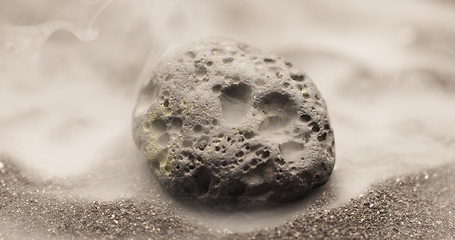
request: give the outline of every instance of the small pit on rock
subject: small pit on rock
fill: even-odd
[[[167,128],[167,125],[165,121],[161,119],[156,119],[152,121],[151,126],[154,132],[158,133],[162,133],[166,132]]]
[[[250,86],[244,83],[240,83],[235,85],[230,86],[222,90],[222,95],[221,93],[220,99],[222,111],[222,115],[228,126],[234,126],[241,122],[243,118],[249,110],[251,106],[251,96],[252,90]]]
[[[304,146],[302,143],[299,143],[294,141],[290,141],[279,145],[279,149],[281,154],[286,161],[292,160],[295,161],[301,157]]]

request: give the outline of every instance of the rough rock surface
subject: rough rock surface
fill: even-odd
[[[320,186],[326,182],[333,169],[335,161],[334,136],[328,119],[326,106],[318,90],[308,76],[299,68],[279,57],[263,53],[247,45],[226,38],[211,38],[181,47],[164,56],[142,87],[134,115],[133,132],[136,144],[144,154],[151,169],[156,175],[164,189],[179,199],[223,209],[268,206],[290,201],[302,196],[312,188]]]

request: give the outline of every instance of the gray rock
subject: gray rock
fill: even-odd
[[[134,114],[133,133],[136,144],[145,156],[152,171],[157,177],[165,190],[174,196],[185,201],[224,209],[269,206],[291,201],[302,196],[312,188],[320,186],[326,182],[333,169],[335,160],[334,136],[328,119],[326,106],[318,90],[308,76],[299,68],[279,57],[263,53],[247,45],[226,38],[212,38],[183,46],[168,54],[158,63],[150,77],[144,82]]]

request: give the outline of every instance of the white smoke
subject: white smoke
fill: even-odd
[[[48,177],[84,176],[102,166],[109,169],[100,173],[99,181],[90,188],[78,188],[77,192],[85,197],[104,199],[113,199],[132,194],[128,186],[133,182],[147,179],[131,138],[131,118],[141,80],[149,74],[150,70],[164,52],[176,45],[207,36],[220,35],[236,38],[289,59],[302,67],[316,83],[327,103],[336,138],[337,160],[331,183],[339,195],[339,204],[362,193],[372,184],[382,179],[454,161],[455,112],[451,110],[455,104],[453,93],[455,89],[453,63],[455,57],[453,40],[455,25],[454,6],[426,1],[369,1],[351,0],[335,4],[331,1],[276,1],[252,0],[213,1],[205,0],[183,1],[110,0],[64,1],[46,0],[38,1],[1,1],[0,4],[0,57],[0,154],[6,154],[28,167],[29,172]],[[237,214],[223,224],[237,229],[241,224],[249,228],[252,215]],[[102,181],[112,181],[124,187],[115,189]],[[273,220],[275,213],[265,216],[258,213],[257,218]],[[132,178],[137,172],[141,179]]]

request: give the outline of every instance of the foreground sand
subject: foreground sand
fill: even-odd
[[[139,197],[116,201],[100,202],[79,200],[47,193],[53,186],[31,182],[22,174],[20,169],[7,158],[1,160],[4,166],[0,171],[0,228],[0,239],[38,238],[43,239],[104,239],[117,238],[150,239],[274,239],[333,238],[414,239],[452,239],[455,234],[455,174],[455,163],[406,176],[384,181],[372,187],[367,193],[340,206],[327,208],[333,195],[327,194],[302,213],[298,213],[293,219],[276,227],[265,227],[244,232],[221,231],[196,223],[191,218],[187,218],[178,213],[181,209],[174,204],[143,199]]]

